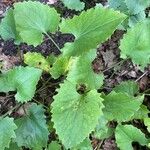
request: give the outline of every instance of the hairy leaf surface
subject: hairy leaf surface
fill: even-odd
[[[15,141],[17,142],[18,146],[24,146],[28,148],[32,148],[35,150],[40,150],[43,148],[41,147],[46,147],[47,143],[48,137],[49,132],[47,127],[44,112],[44,110],[41,105],[36,105],[38,104],[33,103],[26,111],[27,114],[21,118],[16,120],[15,122],[18,127],[18,128],[16,131],[16,137]]]
[[[0,149],[3,150],[6,148],[9,148],[9,145],[11,141],[11,139],[16,137],[14,130],[18,128],[17,127],[14,122],[13,119],[13,118],[6,117],[4,118],[0,117],[0,132],[1,130],[0,137]]]
[[[18,102],[26,102],[30,100],[31,100],[35,93],[36,87],[37,84],[39,80],[42,73],[42,70],[30,67],[17,67],[13,69],[12,69],[7,72],[3,74],[0,74],[0,92],[6,92],[13,91],[17,91],[17,95],[16,93],[15,97]]]
[[[97,47],[97,45],[103,42],[108,39],[115,30],[117,27],[126,17],[125,15],[113,10],[102,8],[100,8],[96,7],[98,8],[93,8],[86,11],[84,11],[78,16],[73,17],[75,18],[63,20],[60,26],[60,28],[61,32],[66,33],[70,33],[74,35],[75,37],[75,41],[72,43],[67,43],[63,49],[62,50],[65,54],[70,55],[79,55],[81,54]]]
[[[54,97],[54,101],[52,104],[52,120],[54,123],[54,128],[55,128],[60,140],[62,141],[63,145],[67,148],[71,148],[76,146],[80,144],[94,129],[96,126],[98,122],[99,117],[102,113],[101,109],[103,108],[103,104],[102,103],[103,99],[101,98],[99,92],[98,94],[96,90],[93,90],[85,94],[81,95],[76,91],[76,85],[75,85],[68,81],[65,81],[65,83],[61,85],[57,95],[55,96]]]

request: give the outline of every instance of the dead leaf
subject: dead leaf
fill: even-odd
[[[103,59],[105,63],[105,66],[109,68],[110,67],[117,62],[114,61],[115,57],[115,54],[114,56],[113,50],[110,50],[105,52],[103,51],[101,52]]]
[[[57,2],[57,0],[48,0],[47,4],[53,4]]]

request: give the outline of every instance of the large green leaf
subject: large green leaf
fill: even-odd
[[[86,85],[88,90],[91,89],[96,89],[100,88],[103,84],[103,78],[104,80],[103,74],[97,74],[93,72],[92,63],[92,62],[96,57],[96,51],[92,50],[93,51],[87,52],[87,53],[80,56],[76,58],[75,59],[73,62],[72,66],[70,68],[67,78],[67,80],[76,84],[82,84],[80,85],[84,84]]]
[[[60,89],[58,90],[58,94],[54,97],[54,101],[52,104],[52,111],[51,109],[52,115],[52,120],[54,123],[54,127],[56,130],[57,135],[58,134],[59,138],[62,142],[66,148],[71,148],[76,146],[80,144],[94,129],[96,126],[98,122],[99,117],[102,113],[101,109],[103,108],[103,104],[102,103],[103,99],[101,98],[99,92],[98,94],[96,90],[93,90],[85,94],[80,95],[76,90],[76,85],[75,85],[68,81],[65,81],[65,83],[60,85]]]
[[[125,81],[123,82],[122,82],[114,88],[114,91],[118,93],[119,92],[128,94],[130,96],[135,96],[135,93],[136,95],[139,90],[138,84],[136,82],[132,81]]]
[[[13,39],[17,42],[19,39],[19,35],[17,31],[16,30],[16,26],[15,22],[14,17],[13,9],[9,9],[6,14],[6,15],[2,20],[0,26],[0,33],[1,37],[5,40]]]
[[[9,145],[11,141],[11,139],[16,137],[14,130],[18,128],[17,127],[15,124],[13,120],[13,118],[8,118],[10,117],[1,118],[0,116],[0,132],[1,130],[0,137],[0,150],[4,150],[5,148],[9,148]]]
[[[77,10],[75,11],[80,11],[84,9],[85,5],[84,3],[79,0],[61,0],[64,4],[64,5],[70,9]]]
[[[3,74],[0,74],[0,92],[6,92],[13,91],[17,91],[17,95],[16,93],[15,97],[18,102],[26,102],[30,100],[31,100],[35,93],[36,87],[37,84],[39,80],[42,73],[42,70],[30,67],[21,67],[21,66],[10,70],[7,72]]]
[[[124,37],[121,41],[120,50],[121,48],[121,57],[123,58],[130,57],[134,63],[141,66],[141,69],[144,69],[150,62],[150,28],[150,19],[148,19],[138,24],[134,27],[128,30]]]
[[[70,33],[74,35],[75,37],[75,41],[72,43],[67,43],[63,49],[61,50],[65,53],[63,54],[72,55],[79,55],[81,54],[97,47],[97,45],[103,42],[108,39],[115,30],[117,27],[126,17],[124,14],[120,14],[119,12],[108,9],[102,8],[96,7],[98,8],[93,8],[86,11],[84,11],[78,16],[73,17],[75,18],[63,20],[60,26],[60,28],[61,32],[66,33]]]
[[[15,4],[14,7],[14,13],[17,30],[19,31],[20,35],[24,42],[28,43],[27,44],[36,46],[42,42],[43,41],[43,37],[42,33],[53,32],[55,32],[58,26],[60,19],[60,17],[54,8],[51,8],[47,5],[45,5],[39,2],[34,2],[30,1],[28,2],[20,2]]]
[[[116,142],[118,146],[121,150],[133,150],[132,143],[133,142],[137,142],[142,145],[143,145],[143,146],[148,144],[148,140],[146,139],[144,134],[138,129],[135,127],[131,125],[118,125],[116,129],[115,134]]]
[[[128,95],[125,93],[121,93],[111,92],[111,93],[104,97],[104,102],[103,102],[105,107],[104,107],[103,111],[106,118],[110,120],[115,120],[121,122],[121,121],[125,121],[129,120],[140,107],[141,103],[142,102],[137,101],[136,98],[133,97]]]
[[[32,148],[35,150],[40,150],[43,148],[41,147],[46,147],[47,143],[48,137],[49,132],[47,127],[44,112],[44,110],[41,105],[38,105],[34,103],[26,110],[26,115],[21,118],[16,120],[15,122],[18,127],[18,128],[16,131],[16,137],[15,141],[17,142],[18,146],[24,146],[28,148]]]

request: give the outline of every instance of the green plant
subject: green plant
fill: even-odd
[[[150,6],[150,1],[148,0],[131,0],[133,1],[129,0],[108,0],[109,7],[119,11],[127,15],[128,16],[126,20],[122,23],[123,28],[126,29],[128,26],[131,27],[135,26],[135,24],[142,21],[146,18],[145,9]]]
[[[14,39],[16,44],[25,43],[36,46],[42,43],[45,35],[49,38],[62,53],[57,57],[53,55],[45,57],[38,53],[33,53],[29,52],[24,55],[24,62],[28,67],[17,67],[12,69],[7,72],[0,75],[0,92],[18,91],[15,98],[18,103],[16,107],[8,113],[4,114],[0,119],[0,130],[3,131],[0,135],[0,149],[3,150],[6,148],[13,149],[24,147],[36,150],[40,150],[43,148],[57,150],[61,149],[61,142],[64,149],[78,150],[93,149],[89,139],[89,135],[102,139],[111,136],[114,132],[117,144],[120,149],[132,149],[131,143],[134,141],[144,145],[148,146],[150,140],[145,137],[144,133],[130,123],[132,120],[137,118],[145,121],[145,125],[149,127],[149,120],[145,120],[148,116],[149,110],[143,105],[144,95],[139,93],[138,85],[134,82],[124,82],[117,86],[109,94],[99,93],[97,90],[102,87],[104,78],[103,73],[98,74],[94,72],[91,65],[96,56],[96,50],[97,46],[108,39],[117,28],[119,24],[123,22],[127,17],[123,14],[107,8],[92,8],[71,19],[62,19],[60,23],[60,16],[53,7],[51,8],[38,2],[30,2],[18,3],[14,4],[14,9],[9,10],[0,25],[0,34],[4,40]],[[136,65],[141,65],[142,69],[149,63],[150,54],[149,51],[150,46],[149,44],[150,21],[146,20],[140,24],[136,25],[133,29],[129,30],[122,41],[120,46],[122,58],[126,57],[130,57]],[[52,78],[57,79],[63,75],[64,77],[62,82],[57,90],[57,94],[53,98],[53,103],[49,106],[45,106],[46,110],[42,109],[43,105],[38,105],[32,102],[27,102],[34,99],[37,84],[43,72],[47,74],[51,74]],[[61,50],[49,34],[59,30],[63,33],[73,34],[75,38],[74,42],[67,43]],[[6,115],[11,114],[20,104],[24,114],[21,118],[14,120]],[[57,141],[53,141],[48,145],[48,134],[53,131],[48,122],[52,123],[58,137]],[[108,124],[111,120],[118,123],[116,130],[114,127],[110,128]],[[138,59],[139,54],[143,54],[147,59]],[[139,47],[137,42],[143,43]],[[46,117],[44,113],[45,110],[48,114]],[[144,43],[143,37],[147,39]],[[132,49],[135,53],[130,53]],[[47,116],[48,123],[45,121]],[[139,40],[135,39],[139,36]],[[127,121],[130,125],[126,125]],[[135,45],[140,49],[138,50]],[[140,30],[144,27],[144,30]]]

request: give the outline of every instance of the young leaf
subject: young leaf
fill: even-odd
[[[26,114],[25,116],[21,118],[16,120],[15,122],[18,127],[18,128],[15,133],[16,133],[16,137],[15,141],[17,142],[18,146],[24,146],[28,148],[30,148],[36,150],[40,150],[43,148],[41,147],[46,147],[47,143],[48,137],[49,132],[47,127],[44,112],[44,110],[41,105],[38,105],[34,103],[26,110]]]
[[[14,39],[16,42],[17,44],[17,40],[19,43],[19,35],[17,31],[16,30],[16,26],[14,18],[14,14],[13,9],[9,9],[7,12],[5,18],[4,16],[4,20],[3,18],[0,25],[0,33],[1,37],[5,40]]]
[[[64,4],[64,5],[70,9],[77,10],[75,11],[80,11],[84,9],[85,5],[84,3],[79,0],[61,0]]]
[[[84,141],[74,148],[70,149],[73,150],[93,150],[90,139],[88,138],[87,137]]]
[[[150,118],[146,117],[148,118],[144,118],[144,123],[146,127],[147,125],[147,129],[150,133]]]
[[[61,85],[57,95],[55,96],[54,97],[54,101],[52,104],[52,111],[51,109],[52,115],[52,120],[54,123],[54,127],[56,130],[57,135],[58,134],[59,138],[62,142],[66,148],[70,148],[74,147],[78,145],[93,131],[96,126],[98,122],[99,117],[102,113],[103,104],[102,103],[103,99],[101,98],[99,92],[98,94],[96,90],[93,90],[85,94],[81,95],[76,91],[76,85],[75,85],[68,81],[65,81],[65,83]]]
[[[3,150],[6,148],[9,148],[9,145],[11,141],[11,139],[16,137],[14,130],[18,128],[17,127],[14,122],[13,119],[13,118],[6,117],[4,118],[0,117],[0,132],[1,130],[0,139],[0,149]]]
[[[124,14],[120,14],[119,12],[108,9],[102,8],[93,8],[86,11],[84,11],[78,16],[73,17],[75,18],[63,20],[60,26],[60,28],[61,32],[66,33],[70,33],[74,35],[75,37],[75,41],[72,43],[67,43],[63,49],[61,50],[65,53],[63,54],[72,55],[79,55],[81,54],[97,47],[97,45],[103,42],[108,39],[115,30],[117,27],[126,17]]]
[[[130,57],[135,64],[140,65],[142,70],[150,63],[150,35],[150,19],[148,19],[138,24],[134,27],[128,30],[124,37],[121,41],[120,50],[121,48],[121,57],[123,58]]]
[[[119,122],[125,121],[129,120],[140,107],[141,103],[142,102],[137,101],[134,97],[130,96],[125,93],[121,93],[111,92],[110,94],[104,97],[104,103],[103,101],[105,108],[104,106],[103,113],[104,111],[104,115],[108,120],[112,121],[110,120],[115,120]]]
[[[121,150],[133,150],[132,143],[133,142],[137,142],[142,145],[143,145],[143,146],[148,144],[148,139],[146,139],[144,133],[143,133],[138,129],[135,127],[131,125],[118,125],[116,129],[115,134],[116,142],[118,146]]]
[[[66,75],[64,74],[68,71],[69,67],[68,69],[69,65],[69,58],[62,55],[61,54],[53,64],[52,68],[50,69],[50,73],[54,79],[56,79],[60,77],[62,75]]]
[[[96,89],[100,88],[103,84],[103,80],[104,78],[103,74],[98,74],[94,73],[92,66],[92,62],[96,57],[96,52],[93,50],[91,50],[91,51],[84,54],[76,58],[75,59],[73,62],[72,67],[71,65],[70,70],[67,76],[67,80],[73,83],[78,84],[82,84],[80,85],[84,84],[86,85],[88,90]]]
[[[48,146],[48,150],[61,150],[61,145],[56,141],[52,141]]]
[[[20,33],[20,35],[24,42],[28,43],[26,44],[37,46],[37,45],[42,43],[43,39],[43,37],[42,33],[53,32],[55,32],[58,26],[60,19],[60,17],[54,8],[51,8],[47,5],[45,5],[39,2],[34,2],[31,1],[27,2],[20,2],[15,4],[14,7],[14,13],[17,29]]]
[[[18,102],[26,102],[30,100],[31,100],[34,95],[36,88],[36,86],[39,80],[42,73],[42,70],[30,67],[17,67],[13,69],[12,69],[7,72],[3,74],[0,74],[0,92],[4,92],[15,91],[17,90],[17,95],[16,93],[15,97]]]
[[[136,82],[132,81],[125,81],[123,82],[122,82],[113,89],[116,93],[120,93],[119,92],[128,94],[130,96],[135,96],[135,93],[136,95],[139,90],[138,84]]]
[[[31,67],[34,67],[39,68],[47,72],[49,72],[50,68],[50,65],[46,58],[39,53],[33,52],[34,53],[29,52],[25,54],[24,55],[24,63]]]

